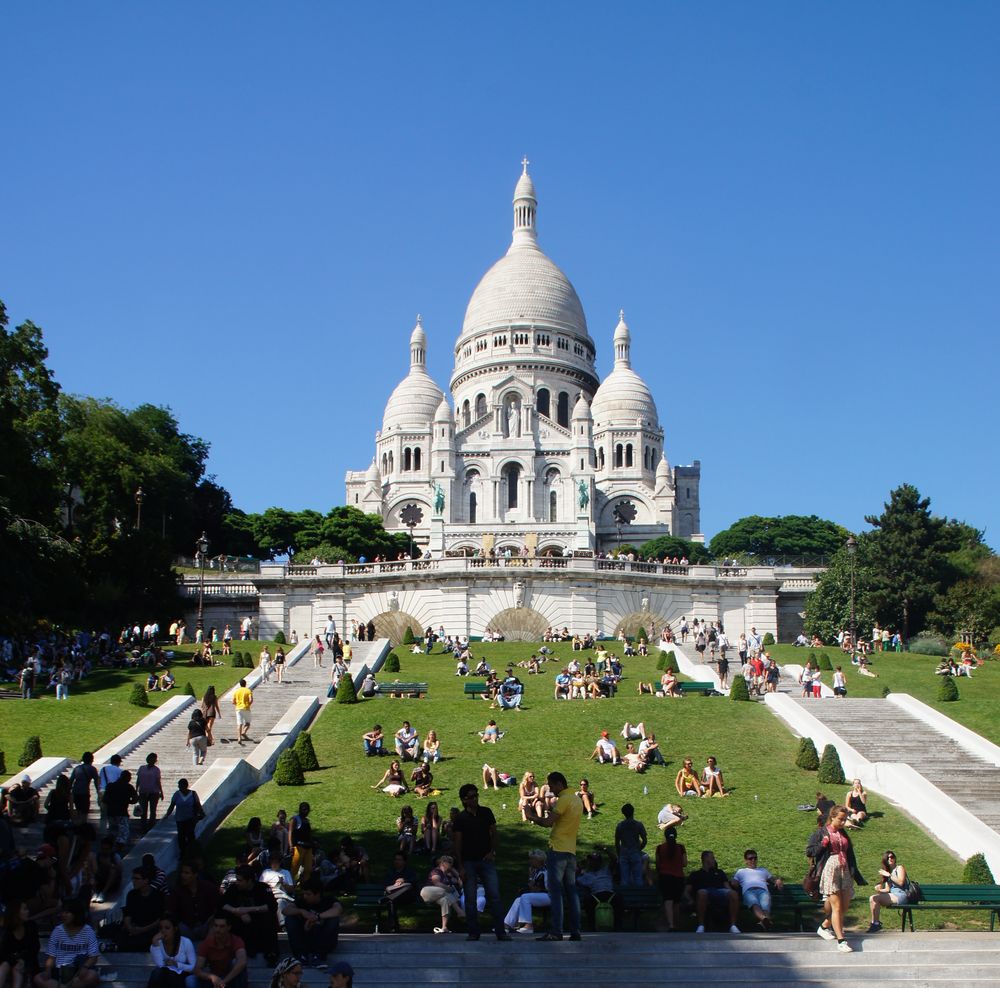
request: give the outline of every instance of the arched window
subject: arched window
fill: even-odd
[[[475,400],[476,421],[486,415],[487,411],[487,406],[485,394],[478,394]]]
[[[388,471],[390,475],[394,472],[394,455],[391,450],[388,455],[389,458],[388,463]]]
[[[619,468],[623,466],[623,448],[622,444],[617,444],[615,448],[615,461],[614,465]]]
[[[388,471],[388,460],[387,455],[383,452],[381,463],[381,471],[383,475],[386,475]]]
[[[403,471],[410,471],[412,468],[412,459],[411,448],[405,447],[403,453]]]
[[[555,489],[549,491],[549,523],[556,523],[558,519],[557,517],[558,513],[558,493]]]
[[[462,413],[463,427],[470,425],[471,417],[470,419],[471,413],[470,403],[468,399],[463,402],[462,409]]]
[[[538,390],[536,397],[536,407],[538,414],[543,415],[547,417],[551,417],[550,410],[550,393],[548,388],[542,388]]]
[[[557,420],[558,424],[565,427],[569,428],[569,396],[567,392],[560,392],[557,403]]]
[[[602,471],[605,467],[605,452],[603,447],[599,447],[597,457],[598,455],[598,468]]]
[[[477,520],[477,494],[473,491],[469,493],[468,506],[468,520],[470,524],[476,524]]]
[[[625,467],[633,467],[633,448],[632,444],[627,444],[625,450]]]
[[[503,488],[505,500],[505,507],[509,510],[518,508],[518,492],[520,476],[520,468],[516,463],[512,463],[505,466],[502,474],[504,481]]]
[[[649,455],[650,451],[648,446],[644,446],[643,461],[643,468],[648,470],[649,466]]]
[[[413,469],[418,472],[421,468],[421,449],[417,446],[413,451]]]

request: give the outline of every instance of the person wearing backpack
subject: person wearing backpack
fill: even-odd
[[[876,887],[876,892],[869,897],[871,922],[867,932],[874,933],[882,929],[882,924],[879,920],[881,906],[897,906],[912,901],[911,894],[912,883],[908,878],[905,867],[898,863],[894,852],[888,850],[883,856],[879,871],[882,881]]]

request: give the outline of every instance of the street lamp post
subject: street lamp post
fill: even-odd
[[[849,536],[846,545],[847,552],[850,558],[851,572],[851,598],[850,625],[852,656],[852,661],[855,656],[856,650],[856,637],[855,586],[855,565],[857,546],[857,541],[853,536]]]
[[[196,624],[196,631],[200,632],[204,632],[204,611],[203,607],[204,587],[204,578],[205,560],[209,544],[206,534],[204,532],[197,541],[196,545],[198,552],[200,576],[199,587],[199,595],[198,612]]]
[[[144,497],[144,493],[140,485],[134,495],[135,502],[137,507],[136,524],[136,529],[137,531],[141,530],[141,510]]]

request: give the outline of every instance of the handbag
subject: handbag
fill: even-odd
[[[907,895],[906,903],[911,904],[919,903],[925,898],[919,883],[913,880],[908,880]]]
[[[814,860],[802,881],[802,885],[804,892],[812,899],[817,901],[820,897],[819,889],[820,881],[820,875],[816,867],[816,863]]]

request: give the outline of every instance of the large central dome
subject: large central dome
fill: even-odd
[[[472,295],[466,311],[462,331],[463,337],[482,330],[524,324],[560,330],[581,337],[589,337],[585,316],[577,293],[564,273],[534,244],[513,244],[505,256],[496,262],[482,278]]]

